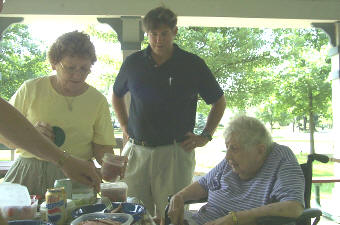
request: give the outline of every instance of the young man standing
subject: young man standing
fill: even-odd
[[[149,46],[145,49],[129,56],[124,62],[116,79],[113,90],[113,106],[123,132],[129,139],[123,151],[130,159],[125,173],[129,196],[134,196],[142,200],[149,212],[153,214],[156,205],[156,217],[161,218],[163,214],[167,201],[167,196],[176,192],[191,183],[195,165],[195,157],[194,148],[203,146],[209,142],[224,112],[225,106],[225,100],[223,92],[210,70],[202,59],[195,55],[181,49],[173,42],[177,32],[177,17],[170,9],[159,7],[148,12],[142,21],[149,40]],[[198,97],[198,93],[205,102],[212,105],[204,131],[199,135],[193,134]],[[128,117],[123,96],[129,91],[131,95],[131,103]]]

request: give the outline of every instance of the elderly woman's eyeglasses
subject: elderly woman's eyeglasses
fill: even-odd
[[[60,63],[62,70],[68,74],[74,74],[78,72],[79,73],[82,75],[88,75],[91,71],[91,69],[90,68],[86,68],[82,67],[79,69],[78,69],[75,67],[74,66],[70,67],[64,66],[60,61]]]

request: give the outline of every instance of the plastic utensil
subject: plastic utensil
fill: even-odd
[[[99,192],[99,196],[101,197],[101,202],[104,203],[105,207],[104,211],[107,210],[107,211],[111,211],[113,210],[113,206],[111,201],[108,197],[104,196],[102,196]]]

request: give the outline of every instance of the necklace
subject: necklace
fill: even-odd
[[[65,100],[66,100],[67,106],[69,111],[72,112],[73,108],[73,103],[75,98],[73,96],[70,100],[68,97],[64,96]]]

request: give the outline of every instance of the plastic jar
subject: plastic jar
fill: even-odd
[[[104,196],[108,197],[112,202],[126,202],[127,198],[127,193],[128,187],[126,183],[124,182],[115,182],[111,183],[101,183],[100,186],[101,191],[101,195]]]
[[[126,160],[126,158],[125,156],[121,156],[115,155],[111,153],[105,153],[103,159],[103,163],[101,169],[101,173],[102,177],[105,181],[109,181],[113,182],[116,181],[121,172]]]

